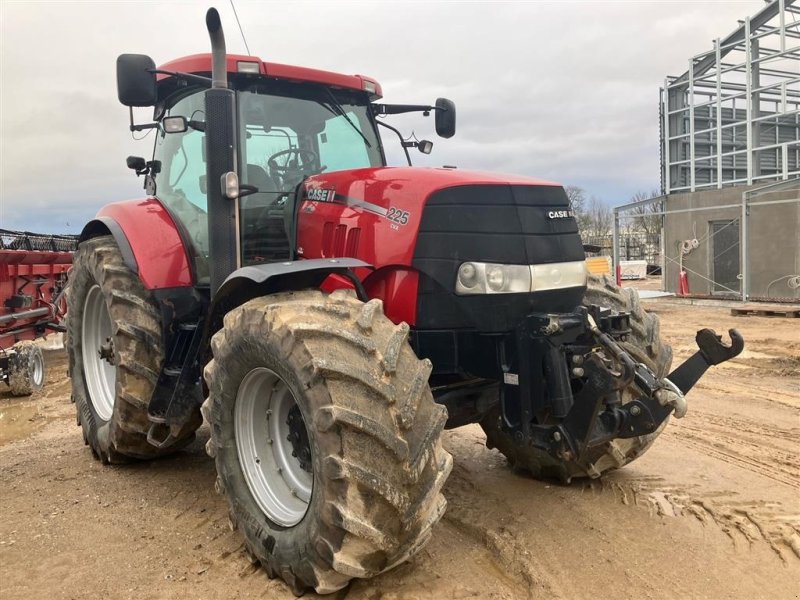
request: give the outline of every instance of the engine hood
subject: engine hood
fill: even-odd
[[[504,192],[512,188],[529,187],[561,189],[558,183],[520,176],[445,168],[397,167],[378,167],[317,174],[304,181],[301,198],[298,246],[306,251],[305,256],[317,255],[317,240],[331,234],[325,231],[325,222],[344,223],[349,228],[358,228],[361,236],[359,248],[367,253],[359,257],[377,266],[394,265],[411,265],[426,203],[432,195],[444,190],[466,186],[488,188],[486,201],[492,203],[492,187],[504,188]],[[321,249],[323,257],[328,253]]]
[[[538,179],[509,174],[472,171],[449,168],[400,167],[377,167],[325,173],[309,177],[306,181],[306,186],[310,188],[336,187],[337,193],[354,196],[370,196],[370,201],[374,202],[385,196],[388,190],[392,191],[392,201],[398,200],[403,196],[423,198],[436,191],[449,187],[468,185],[514,185],[559,186],[560,184]]]

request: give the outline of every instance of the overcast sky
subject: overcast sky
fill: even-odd
[[[431,103],[440,95],[455,100],[458,110],[458,132],[450,141],[434,137],[432,120],[415,115],[392,121],[436,143],[431,157],[415,153],[416,163],[519,173],[580,186],[611,205],[626,202],[634,192],[659,187],[658,89],[666,76],[686,72],[689,56],[711,49],[712,39],[730,34],[739,19],[756,13],[764,4],[761,0],[626,2],[271,2],[235,2],[251,52],[264,60],[372,76],[382,83],[386,102]],[[136,143],[128,131],[127,110],[116,99],[115,60],[123,52],[150,54],[158,65],[179,56],[209,51],[203,16],[212,2],[0,2],[0,228],[55,232],[78,231],[105,202],[142,196],[141,183],[125,166],[125,156],[152,153],[152,138]],[[230,52],[244,52],[244,46],[228,1],[217,0]],[[390,150],[398,141],[385,137]]]

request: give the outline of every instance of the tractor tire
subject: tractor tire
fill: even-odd
[[[45,379],[45,364],[41,348],[31,341],[25,341],[17,344],[13,347],[13,353],[9,355],[8,366],[8,384],[13,396],[27,396],[39,391],[43,388]]]
[[[633,438],[615,439],[593,449],[592,454],[586,462],[569,461],[553,456],[544,450],[516,445],[509,434],[500,428],[500,410],[499,405],[480,422],[487,436],[486,444],[490,448],[496,448],[505,455],[513,467],[530,473],[533,477],[547,479],[558,479],[568,484],[572,478],[597,478],[607,471],[622,467],[642,455],[652,444],[667,424],[668,419],[653,433]],[[590,276],[587,291],[582,302],[586,305],[593,304],[631,313],[631,333],[626,341],[619,344],[637,360],[645,364],[660,378],[665,377],[669,372],[672,360],[672,349],[660,340],[660,324],[657,315],[646,312],[641,306],[637,292],[632,289],[621,289],[610,278]],[[630,393],[623,392],[623,404],[633,399]]]
[[[315,291],[279,293],[252,300],[226,314],[223,328],[212,337],[213,357],[204,372],[210,393],[202,410],[212,429],[207,451],[215,460],[217,472],[216,490],[227,497],[231,527],[241,529],[249,559],[260,563],[270,577],[281,577],[298,596],[311,588],[322,595],[344,588],[352,578],[369,578],[394,567],[417,553],[430,538],[432,527],[442,517],[447,504],[440,491],[452,467],[452,457],[441,447],[441,433],[447,417],[445,409],[434,403],[428,382],[432,366],[429,360],[418,360],[407,341],[409,327],[404,323],[395,326],[383,313],[382,301],[374,299],[364,304],[348,291],[340,290],[328,295]]]
[[[67,340],[73,399],[84,438],[95,456],[105,464],[128,462],[132,459],[150,459],[174,452],[194,439],[194,433],[203,420],[198,410],[183,426],[173,445],[160,449],[146,441],[152,423],[148,418],[148,405],[159,376],[164,358],[160,311],[151,293],[146,290],[136,274],[124,264],[120,251],[112,236],[100,236],[81,243],[74,256],[68,305],[69,314]],[[99,352],[105,352],[107,357],[102,359]]]

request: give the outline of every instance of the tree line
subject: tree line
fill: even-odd
[[[565,190],[579,227],[579,231],[584,239],[608,236],[612,235],[613,227],[613,209],[601,201],[595,196],[589,196],[583,188],[576,186],[566,186]],[[620,223],[620,230],[628,234],[641,233],[649,236],[659,234],[662,226],[662,216],[658,214],[662,209],[662,202],[655,202],[632,209],[625,214]],[[637,192],[629,199],[630,203],[662,196],[658,191],[653,190],[649,192],[641,191]]]

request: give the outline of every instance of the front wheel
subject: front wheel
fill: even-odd
[[[481,425],[487,436],[486,446],[500,450],[514,467],[528,472],[537,478],[553,478],[568,482],[575,477],[599,477],[602,473],[628,464],[640,456],[650,447],[666,425],[667,420],[653,433],[636,437],[612,440],[593,449],[587,461],[566,460],[552,455],[544,450],[528,446],[523,447],[516,444],[509,433],[501,427],[500,409],[499,405],[482,419]],[[619,344],[637,361],[643,363],[660,379],[668,374],[672,360],[672,348],[661,341],[658,317],[642,309],[636,290],[619,288],[609,277],[590,277],[583,303],[587,305],[597,305],[630,313],[631,333],[626,341]],[[629,388],[622,393],[623,403],[633,400],[637,391]]]
[[[326,594],[343,588],[351,578],[371,577],[400,563],[421,550],[447,505],[440,491],[452,467],[452,457],[442,448],[440,438],[447,412],[434,402],[428,385],[431,363],[416,357],[407,341],[408,325],[394,325],[383,315],[381,300],[362,303],[344,290],[328,295],[314,291],[275,294],[250,301],[226,315],[223,328],[212,339],[213,359],[204,370],[210,393],[203,410],[212,430],[207,448],[217,466],[217,490],[227,496],[232,524],[243,532],[250,557],[262,564],[269,575],[281,577],[298,595],[310,588]]]

